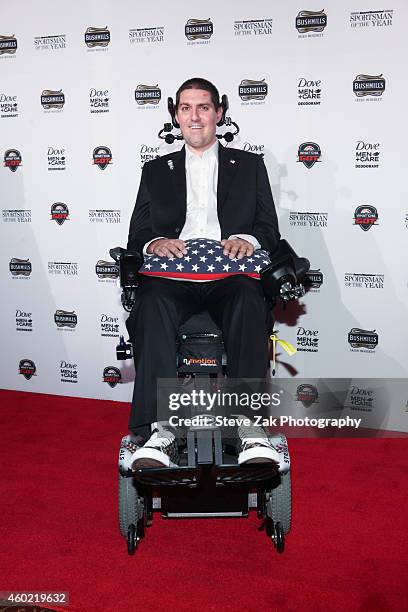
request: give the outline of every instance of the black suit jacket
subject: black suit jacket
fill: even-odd
[[[233,148],[227,148],[219,145],[219,156],[217,198],[217,208],[222,240],[234,234],[250,234],[256,237],[262,248],[271,251],[275,250],[280,237],[277,218],[267,172],[261,156]],[[185,147],[175,152],[145,163],[134,210],[131,218],[128,242],[128,249],[141,253],[146,242],[159,237],[178,238],[185,223],[186,213],[186,192]]]

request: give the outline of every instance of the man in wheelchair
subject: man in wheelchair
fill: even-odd
[[[176,433],[168,422],[157,422],[157,379],[163,378],[175,379],[177,375],[176,350],[178,329],[193,315],[206,309],[221,332],[227,355],[227,376],[236,379],[265,379],[269,363],[268,342],[270,304],[266,298],[258,274],[245,275],[246,262],[266,251],[272,254],[278,246],[280,237],[276,212],[266,169],[261,156],[236,149],[223,147],[218,141],[216,128],[225,121],[226,99],[221,104],[217,88],[204,78],[191,78],[179,87],[172,116],[174,125],[180,129],[186,145],[180,150],[144,164],[138,195],[131,220],[127,249],[144,255],[146,274],[142,276],[127,324],[135,361],[136,377],[129,426],[136,442],[131,459],[131,468],[176,467],[179,463]],[[219,251],[219,260],[227,258],[241,272],[212,278],[211,273],[169,277],[167,262],[181,272],[194,251],[194,244],[202,246],[200,238],[214,241]],[[279,455],[262,428],[252,425],[237,427],[238,463],[266,462],[278,469]],[[149,260],[159,265],[159,272],[149,275]],[[204,254],[202,270],[206,270]]]

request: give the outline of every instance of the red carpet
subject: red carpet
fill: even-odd
[[[400,611],[408,608],[407,579],[407,494],[408,488],[407,439],[291,439],[294,508],[292,531],[287,536],[285,553],[278,555],[264,533],[257,532],[259,522],[254,513],[247,519],[163,520],[157,515],[134,557],[129,557],[117,525],[117,455],[120,439],[127,429],[128,406],[120,403],[0,391],[1,408],[1,523],[0,590],[70,591],[70,610],[81,612],[90,611],[217,610],[235,611]]]

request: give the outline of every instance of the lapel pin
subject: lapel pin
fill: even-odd
[[[231,159],[230,162],[231,164],[235,164],[235,159]]]
[[[170,170],[174,170],[174,164],[172,160],[168,160],[168,162],[167,162],[170,169]]]

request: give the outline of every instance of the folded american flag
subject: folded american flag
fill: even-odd
[[[258,250],[250,257],[246,256],[241,259],[231,259],[223,253],[223,248],[217,240],[199,238],[186,240],[187,255],[181,258],[175,257],[170,258],[153,255],[144,256],[144,263],[138,272],[145,275],[192,281],[208,281],[215,280],[238,274],[245,275],[259,280],[261,269],[271,262],[268,253],[263,250]]]

